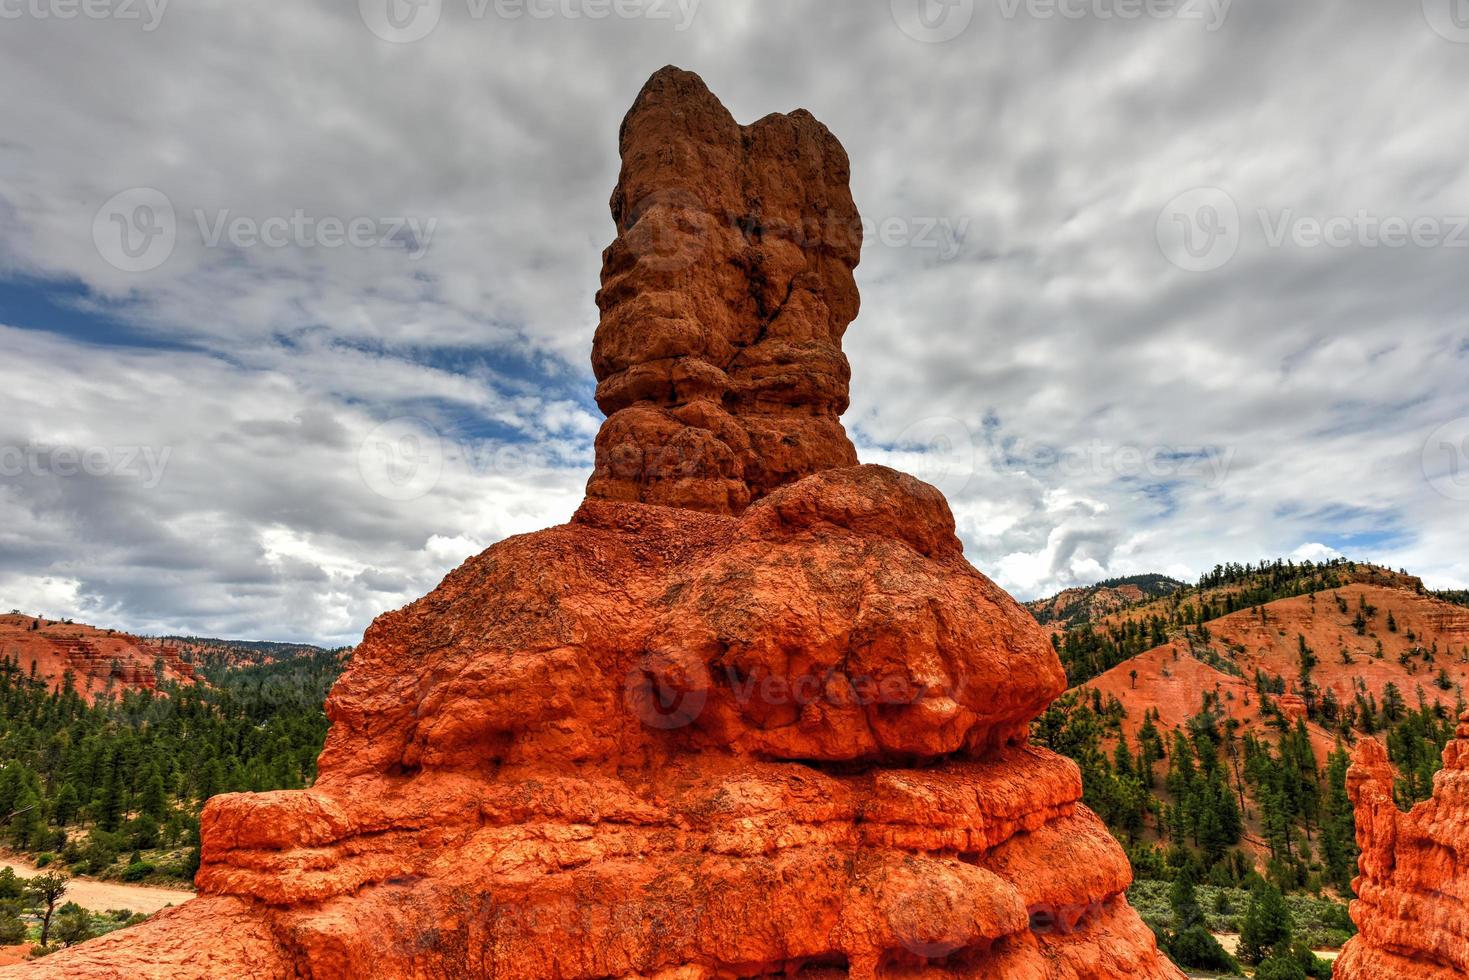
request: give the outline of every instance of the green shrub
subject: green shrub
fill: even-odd
[[[1272,956],[1261,962],[1255,975],[1255,980],[1307,980],[1307,975],[1300,965],[1295,959],[1288,956]]]
[[[145,861],[137,861],[128,865],[121,873],[122,880],[129,882],[138,882],[153,874],[156,869],[154,865]]]
[[[1195,925],[1171,936],[1167,944],[1167,952],[1174,961],[1181,966],[1237,975],[1241,973],[1237,963],[1202,925]]]
[[[72,903],[67,903],[59,912],[53,927],[54,937],[67,947],[72,946],[91,938],[95,935],[90,912]]]
[[[28,927],[23,921],[12,913],[7,912],[0,915],[0,945],[15,945],[24,941],[28,932]]]

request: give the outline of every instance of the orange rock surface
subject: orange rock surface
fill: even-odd
[[[569,524],[500,542],[454,571],[429,596],[376,620],[327,702],[332,725],[312,790],[215,797],[203,812],[200,898],[137,927],[51,956],[27,970],[44,977],[489,977],[508,978],[939,977],[1020,980],[1182,980],[1123,896],[1131,873],[1121,848],[1082,804],[1080,772],[1072,762],[1027,744],[1028,723],[1065,687],[1059,660],[1030,615],[964,560],[949,508],[938,490],[888,468],[855,465],[835,414],[844,402],[845,368],[834,342],[856,306],[849,275],[854,259],[815,236],[751,252],[728,243],[676,289],[644,278],[638,263],[667,264],[659,252],[622,253],[631,228],[619,212],[619,243],[608,252],[606,315],[597,343],[607,421],[588,498]],[[666,68],[648,84],[624,127],[621,196],[673,189],[739,195],[798,225],[834,201],[850,207],[841,147],[804,112],[737,128],[694,76]],[[812,333],[758,332],[725,356],[716,388],[643,385],[641,379],[713,363],[687,353],[742,319],[658,322],[643,290],[670,306],[756,289],[760,263]],[[729,466],[671,478],[643,468],[624,479],[603,469],[624,434],[640,451],[704,437],[692,417],[714,420]],[[657,335],[668,362],[641,372]]]
[[[602,316],[592,351],[598,404],[609,417],[596,440],[596,464],[587,492],[593,498],[662,504],[733,515],[777,487],[820,470],[855,465],[858,458],[838,419],[847,407],[850,371],[840,340],[860,306],[853,271],[860,257],[862,229],[849,189],[849,160],[837,139],[809,113],[773,114],[742,128],[695,74],[665,68],[648,81],[620,128],[622,171],[610,205],[619,236],[606,251],[598,303]]]
[[[1466,713],[1444,754],[1444,768],[1435,776],[1433,797],[1403,814],[1393,801],[1394,771],[1382,746],[1373,739],[1358,744],[1347,785],[1356,809],[1357,834],[1361,853],[1351,912],[1360,932],[1344,949],[1333,975],[1340,980],[1377,980],[1389,977],[1405,980],[1457,980],[1469,975],[1469,717]]]
[[[111,691],[157,688],[159,680],[189,681],[194,678],[194,665],[181,659],[181,649],[177,644],[88,626],[14,614],[0,615],[0,657],[10,661],[22,672],[34,671],[52,687],[62,684],[69,671],[75,690],[90,702]]]

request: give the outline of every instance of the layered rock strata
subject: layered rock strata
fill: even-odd
[[[1048,638],[1026,611],[964,560],[950,510],[938,490],[886,467],[858,466],[837,417],[845,402],[846,368],[837,341],[857,307],[850,274],[858,253],[816,233],[777,238],[772,227],[804,228],[831,209],[853,217],[840,145],[804,112],[737,127],[695,76],[667,68],[649,82],[623,129],[618,242],[608,252],[596,353],[599,396],[608,414],[587,499],[569,524],[500,542],[454,571],[427,597],[376,620],[326,704],[332,726],[312,790],[215,797],[203,813],[200,898],[137,927],[47,958],[37,976],[482,977],[510,978],[943,977],[1021,980],[1179,979],[1124,896],[1131,874],[1122,850],[1083,804],[1077,766],[1028,743],[1028,725],[1066,684]],[[695,213],[719,218],[682,269],[661,249],[628,250],[661,204],[638,214],[632,202],[670,190],[696,197]],[[670,446],[689,446],[689,470],[672,474],[647,464]],[[637,464],[616,470],[618,446]]]
[[[857,456],[838,419],[848,405],[849,366],[841,348],[842,336],[860,306],[853,271],[860,257],[862,230],[849,188],[849,161],[838,140],[809,113],[773,114],[742,128],[694,74],[668,68],[648,81],[620,129],[622,171],[610,205],[619,236],[604,254],[602,285],[597,297],[602,316],[592,351],[598,403],[608,417],[596,441],[596,463],[587,496],[735,514],[776,487],[824,469],[856,465]]]
[[[1361,854],[1351,913],[1360,933],[1345,948],[1333,975],[1341,980],[1377,980],[1389,977],[1407,980],[1460,980],[1469,975],[1469,713],[1464,716],[1444,753],[1444,768],[1435,776],[1433,797],[1404,814],[1393,802],[1395,773],[1382,746],[1372,739],[1358,745],[1348,777],[1348,789],[1356,808],[1357,835]]]

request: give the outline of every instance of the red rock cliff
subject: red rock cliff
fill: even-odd
[[[74,688],[88,702],[111,693],[120,696],[125,690],[155,689],[161,681],[189,682],[194,678],[194,665],[183,660],[179,644],[78,624],[40,619],[25,615],[0,615],[0,659],[11,661],[22,673],[34,672],[53,688],[64,684],[68,673]]]
[[[623,129],[624,171],[614,203],[620,238],[609,251],[595,357],[607,419],[587,500],[569,524],[501,542],[452,572],[431,595],[375,621],[327,703],[332,725],[313,790],[214,798],[204,812],[200,898],[143,925],[46,958],[36,976],[653,978],[903,976],[1069,980],[1179,978],[1123,895],[1131,873],[1121,849],[1084,805],[1077,766],[1027,743],[1028,724],[1065,685],[1048,638],[1024,610],[964,560],[948,505],[936,489],[887,468],[857,465],[836,417],[845,403],[846,368],[836,341],[857,308],[850,275],[857,243],[791,233],[828,213],[854,218],[840,145],[804,112],[738,128],[695,76],[667,68],[649,82]],[[691,262],[670,261],[668,249],[633,248],[645,221],[675,237],[685,232],[659,202],[667,189],[708,225]],[[662,468],[668,446],[687,469]],[[636,199],[655,199],[639,219]]]
[[[1356,807],[1357,836],[1361,850],[1360,873],[1353,886],[1359,898],[1352,905],[1352,915],[1361,933],[1345,948],[1333,975],[1341,980],[1377,980],[1388,977],[1409,980],[1460,980],[1469,975],[1469,716],[1460,720],[1456,739],[1445,748],[1444,767],[1435,778],[1433,798],[1404,813],[1393,802],[1394,771],[1381,744],[1369,739],[1358,745],[1348,777],[1350,794]]]

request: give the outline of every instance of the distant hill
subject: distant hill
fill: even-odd
[[[1396,696],[1409,706],[1440,704],[1445,712],[1456,715],[1469,679],[1469,609],[1399,583],[1384,585],[1353,582],[1322,591],[1275,600],[1215,617],[1197,626],[1168,630],[1168,641],[1127,659],[1077,687],[1116,697],[1128,711],[1123,729],[1134,735],[1149,711],[1163,730],[1181,728],[1199,711],[1204,693],[1217,693],[1223,714],[1241,721],[1245,730],[1262,730],[1276,718],[1306,719],[1318,757],[1324,758],[1337,739],[1375,732],[1382,722],[1366,718]]]
[[[1340,559],[1325,563],[1300,562],[1281,559],[1253,565],[1220,565],[1191,585],[1108,612],[1081,619],[1069,627],[1059,620],[1050,624],[1058,633],[1058,651],[1073,686],[1097,676],[1132,657],[1165,644],[1178,632],[1206,624],[1231,613],[1282,599],[1358,584],[1386,587],[1428,596],[1420,578],[1379,566]]]
[[[1469,610],[1460,594],[1430,593],[1416,576],[1374,565],[1343,560],[1321,563],[1281,561],[1220,566],[1191,586],[1078,623],[1055,634],[1057,648],[1073,686],[1033,727],[1033,738],[1079,762],[1087,801],[1124,841],[1139,877],[1168,878],[1170,862],[1186,851],[1215,884],[1239,883],[1247,870],[1257,870],[1288,890],[1330,888],[1347,898],[1355,868],[1355,843],[1346,785],[1347,749],[1365,735],[1382,739],[1398,772],[1397,801],[1405,808],[1427,796],[1469,687]]]
[[[238,666],[275,663],[299,657],[310,657],[327,651],[315,645],[269,641],[235,640],[188,636],[168,636],[160,639],[179,646],[185,659],[197,664],[215,666]]]
[[[1447,600],[1456,596],[1428,592],[1418,577],[1376,565],[1342,560],[1323,563],[1280,561],[1220,566],[1192,586],[1079,623],[1058,638],[1058,648],[1074,689],[1117,698],[1128,713],[1123,729],[1132,735],[1150,712],[1164,730],[1179,728],[1200,711],[1205,692],[1219,696],[1222,711],[1251,731],[1281,717],[1307,719],[1319,755],[1325,755],[1338,736],[1355,737],[1361,719],[1379,707],[1389,684],[1410,705],[1439,703],[1453,713],[1469,680],[1469,608]],[[1311,667],[1303,669],[1303,646]]]
[[[69,672],[76,691],[90,703],[110,692],[119,694],[125,690],[155,689],[170,681],[186,683],[195,680],[195,669],[178,643],[162,639],[140,637],[109,629],[15,613],[0,616],[0,661],[10,661],[21,674],[32,674],[53,688],[62,683]]]
[[[14,614],[0,619],[0,813],[11,816],[0,832],[5,849],[48,860],[50,868],[122,881],[174,885],[192,880],[199,863],[199,815],[207,799],[217,793],[302,788],[311,784],[328,726],[323,700],[347,663],[349,652],[294,645],[187,638],[149,638]],[[264,662],[234,663],[241,658],[264,658]]]
[[[168,682],[191,683],[201,679],[201,671],[276,663],[326,653],[319,647],[303,644],[177,636],[143,637],[112,629],[14,612],[0,617],[0,662],[9,661],[23,674],[33,672],[52,689],[62,684],[69,671],[76,691],[90,703],[107,694],[121,695],[124,691],[153,690]]]
[[[1071,588],[1051,597],[1032,601],[1025,604],[1040,624],[1069,628],[1187,588],[1185,583],[1161,574],[1151,573],[1110,579],[1089,586]]]

